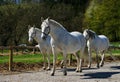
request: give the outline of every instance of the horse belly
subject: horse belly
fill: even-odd
[[[66,47],[67,54],[68,53],[74,53],[79,51],[81,47],[80,48],[80,44],[71,44],[70,46]]]
[[[104,51],[108,49],[108,47],[109,47],[107,42],[101,41],[100,45],[96,45],[98,46],[97,49],[98,47],[98,51]]]
[[[72,50],[73,49],[65,51],[67,52],[67,54],[75,53],[79,51],[80,51],[80,49],[76,49]]]
[[[74,39],[73,37],[71,41],[69,38],[68,43],[66,46],[68,48],[66,49],[68,53],[73,53],[77,52],[81,50],[81,48],[83,48],[85,44],[85,42],[81,36],[75,36]]]

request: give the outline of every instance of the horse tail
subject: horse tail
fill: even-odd
[[[116,60],[115,55],[114,57],[110,50],[108,50],[108,52],[113,60],[115,61]]]
[[[106,36],[107,46],[108,46],[107,50],[113,60],[115,61],[116,59],[113,55],[110,49],[110,42],[108,38]]]

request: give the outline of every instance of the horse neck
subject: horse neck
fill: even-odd
[[[61,37],[59,36],[63,36],[69,33],[68,32],[66,29],[65,29],[61,27],[53,26],[55,25],[50,25],[51,29],[49,30],[51,31],[50,34],[53,39],[57,39]]]
[[[41,33],[38,31],[36,31],[36,36],[33,38],[37,41],[36,42],[40,43],[42,41],[41,37]]]
[[[97,40],[95,39],[99,38],[96,34],[94,38],[91,38],[91,37],[87,40],[91,42]]]

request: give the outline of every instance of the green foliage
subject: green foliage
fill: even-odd
[[[116,0],[92,0],[87,10],[86,9],[84,24],[85,25],[90,28],[97,32],[99,34],[104,34],[108,36],[110,40],[115,41],[119,41],[120,39],[120,1]]]
[[[110,44],[114,46],[118,46],[116,47],[120,46],[120,41],[118,42],[111,42]]]
[[[36,25],[36,27],[40,28],[41,22],[41,17],[48,18],[46,17],[50,17],[55,20],[61,23],[67,30],[71,31],[76,30],[81,31],[82,25],[81,25],[82,23],[83,13],[80,11],[77,10],[81,7],[79,7],[76,11],[74,6],[69,4],[59,3],[54,4],[52,3],[42,3],[38,4],[30,3],[29,4],[25,3],[26,4],[15,5],[17,4],[6,5],[0,6],[0,24],[0,37],[1,37],[0,41],[0,45],[17,45],[23,43],[28,43],[28,25]]]
[[[2,46],[9,45],[17,45],[23,43],[28,43],[28,25],[36,25],[36,27],[40,28],[41,22],[41,17],[47,18],[48,17],[49,17],[59,22],[69,31],[74,31],[76,30],[82,32],[83,26],[88,27],[92,29],[99,34],[104,34],[108,36],[112,41],[119,41],[120,39],[120,16],[120,1],[116,0],[108,0],[110,1],[104,0],[94,0],[90,1],[86,0],[74,0],[76,1],[68,0],[59,0],[56,2],[53,1],[55,0],[51,0],[52,2],[48,1],[50,0],[45,0],[45,2],[42,2],[38,4],[32,3],[33,2],[26,3],[26,1],[31,1],[29,0],[23,0],[22,4],[17,5],[15,4],[4,5],[0,6],[0,45],[4,45]],[[86,6],[86,5],[89,1],[90,3],[90,4],[87,9],[86,12],[85,11]],[[84,16],[84,12],[85,12],[85,15]]]
[[[14,55],[13,58],[13,62],[17,62],[28,63],[38,63],[43,62],[43,55],[41,54],[25,54],[21,55]],[[8,63],[9,61],[9,56],[0,56],[0,64],[4,63]],[[120,57],[120,50],[111,50],[114,57],[115,55],[116,59],[118,57]],[[60,61],[64,58],[63,57],[60,53],[57,57],[57,60]],[[52,64],[53,59],[53,55],[50,55],[50,61]],[[107,58],[108,57],[111,55],[107,53],[105,54]],[[94,59],[96,57],[94,52],[93,57]],[[68,59],[69,57],[71,55],[68,55]],[[73,57],[74,59],[74,56]]]

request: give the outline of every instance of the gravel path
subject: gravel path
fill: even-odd
[[[12,74],[0,74],[0,82],[120,82],[120,62],[116,62],[108,63],[106,61],[104,67],[102,67],[99,69],[97,69],[94,65],[91,67],[94,67],[90,69],[84,68],[84,69],[82,73],[77,73],[75,72],[75,68],[71,67],[68,67],[68,73],[67,73],[68,75],[67,76],[63,76],[63,73],[60,68],[57,68],[55,75],[56,76],[50,76],[50,71],[38,71],[28,72],[24,72]]]

